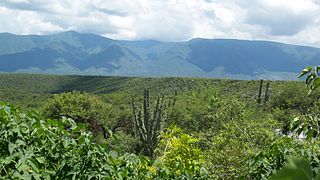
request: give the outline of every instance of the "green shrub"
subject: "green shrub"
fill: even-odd
[[[210,132],[203,134],[205,142],[203,142],[207,150],[205,152],[207,168],[210,173],[222,179],[236,179],[240,177],[245,173],[244,170],[246,166],[246,161],[252,157],[262,149],[268,147],[272,140],[274,136],[274,130],[277,124],[275,120],[270,119],[256,120],[246,120],[234,121],[224,124],[220,131],[216,132],[212,131],[213,135],[210,138]]]
[[[70,118],[74,120],[78,123],[84,123],[88,124],[91,131],[95,133],[103,132],[103,128],[104,126],[108,127],[112,126],[113,122],[108,121],[108,116],[110,116],[112,109],[111,105],[106,104],[102,102],[99,98],[93,95],[86,93],[82,93],[76,91],[70,92],[59,94],[54,95],[44,106],[43,115],[48,118],[54,118],[58,119],[64,117]]]
[[[277,107],[283,110],[294,110],[298,111],[302,113],[306,112],[309,107],[314,103],[314,101],[319,99],[320,98],[320,94],[315,92],[309,95],[310,96],[307,95],[308,91],[305,89],[301,83],[296,82],[294,83],[287,83],[284,87],[279,90],[281,92],[277,93],[274,93],[270,103],[271,108],[275,108]]]
[[[233,120],[240,120],[251,114],[250,113],[245,106],[245,104],[237,97],[231,96],[229,95],[224,97],[219,94],[218,90],[211,88],[207,88],[200,91],[193,91],[178,96],[176,104],[171,111],[168,116],[169,124],[174,124],[188,132],[197,132],[206,131],[211,128],[213,128],[217,131],[221,128],[223,124],[229,122]]]
[[[0,132],[0,144],[1,148],[0,159],[0,174],[3,178],[24,179],[32,178],[36,179],[43,178],[51,178],[66,179],[77,178],[88,179],[92,177],[101,177],[118,179],[127,176],[139,176],[139,167],[144,165],[137,156],[127,154],[119,157],[116,153],[109,152],[103,147],[97,145],[92,141],[93,137],[90,133],[86,132],[84,128],[78,125],[72,120],[67,118],[63,118],[59,120],[44,120],[36,113],[23,114],[13,107],[4,105],[0,105],[0,119],[1,123]]]
[[[256,155],[248,161],[248,176],[245,178],[256,179],[265,179],[278,171],[285,165],[287,157],[303,157],[308,160],[311,165],[313,173],[319,172],[320,168],[320,147],[318,142],[314,141],[305,141],[292,138],[293,137],[282,136],[275,139],[273,143],[268,147],[261,149],[261,152]]]
[[[110,149],[119,153],[134,153],[136,149],[136,145],[139,143],[139,139],[135,138],[129,134],[124,133],[126,132],[120,131],[118,131],[113,134],[111,131],[111,134],[109,138],[104,141],[106,142],[104,142],[109,148]]]
[[[224,98],[216,96],[212,96],[209,100],[209,103],[207,108],[208,114],[206,115],[207,117],[208,123],[206,127],[210,127],[212,129],[216,131],[219,131],[225,123],[226,124],[235,121],[239,121],[243,120],[249,116],[250,112],[245,108],[245,104],[242,102],[237,98],[230,96],[228,98]]]
[[[160,148],[157,150],[160,150],[158,157],[171,172],[176,176],[186,175],[190,177],[201,177],[208,172],[203,168],[204,162],[204,156],[202,151],[197,145],[198,139],[187,134],[183,133],[181,129],[174,126],[167,129],[161,135]]]
[[[18,109],[4,104],[0,104],[0,177],[4,179],[205,179],[205,173],[202,177],[196,174],[188,173],[184,169],[180,169],[181,174],[179,175],[172,171],[161,161],[155,161],[151,160],[146,157],[128,153],[120,154],[114,151],[110,151],[105,147],[95,143],[91,132],[87,132],[85,128],[68,118],[64,118],[57,120],[50,119],[44,120],[37,112],[31,112],[27,114],[20,113]]]

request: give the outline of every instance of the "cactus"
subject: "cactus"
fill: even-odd
[[[152,112],[150,103],[149,90],[147,86],[144,91],[144,95],[142,108],[138,108],[135,103],[134,98],[132,100],[133,114],[134,118],[133,127],[134,135],[140,138],[142,145],[142,150],[143,154],[150,157],[150,158],[154,158],[154,151],[159,141],[159,137],[161,128],[166,118],[165,110],[166,106],[164,100],[164,96],[158,96],[155,107],[153,112]]]
[[[265,92],[264,97],[262,97],[263,85],[263,81],[261,78],[260,83],[258,95],[258,97],[257,101],[259,105],[262,105],[262,103],[266,103],[268,101],[270,94],[269,88],[270,84],[270,82],[267,82]]]
[[[265,103],[268,101],[270,93],[269,92],[269,88],[270,82],[267,82],[265,93],[264,102]]]
[[[263,81],[261,78],[260,82],[259,91],[258,97],[258,101],[257,99],[258,104],[261,104],[262,100],[262,91]]]

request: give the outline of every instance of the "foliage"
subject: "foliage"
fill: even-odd
[[[297,137],[300,136],[304,136],[308,139],[319,139],[320,133],[320,108],[319,110],[320,105],[320,101],[318,100],[316,100],[313,105],[309,107],[308,111],[304,115],[296,116],[290,123],[290,129]]]
[[[256,103],[259,81],[249,81],[185,78],[139,78],[84,76],[19,75],[15,74],[0,74],[0,101],[8,101],[23,107],[23,111],[40,109],[50,120],[45,120],[36,113],[30,113],[24,114],[12,107],[9,114],[14,119],[19,119],[19,129],[24,131],[26,127],[30,127],[29,133],[17,136],[12,124],[5,130],[1,129],[1,133],[13,134],[11,140],[7,140],[1,136],[0,163],[7,162],[0,167],[1,176],[8,177],[12,174],[18,178],[17,172],[26,176],[31,173],[15,166],[20,160],[18,155],[11,156],[8,147],[8,143],[15,144],[14,149],[25,154],[21,157],[26,165],[21,165],[32,169],[33,174],[42,178],[48,177],[60,179],[70,179],[69,172],[76,172],[75,178],[88,179],[90,173],[95,179],[107,177],[114,179],[153,179],[179,179],[209,178],[232,179],[242,178],[247,179],[259,179],[268,178],[286,165],[286,156],[297,157],[301,156],[309,162],[313,173],[318,171],[319,167],[320,148],[319,137],[320,91],[314,91],[310,95],[301,82],[289,81],[272,81],[269,101],[260,106]],[[170,99],[171,92],[177,92],[175,105],[167,111],[167,125],[174,124],[177,128],[161,129],[156,137],[162,141],[155,148],[155,154],[152,159],[127,153],[140,152],[142,143],[132,133],[132,107],[131,96],[137,96],[145,86],[150,86],[150,91],[160,92]],[[100,131],[100,125],[108,130],[106,140],[101,133],[88,134],[79,122],[83,122],[95,127]],[[156,105],[156,97],[150,97],[150,115],[154,112]],[[17,137],[26,139],[25,146],[18,143]],[[275,136],[275,129],[283,129],[283,134]],[[35,172],[29,161],[33,161],[39,171]],[[44,157],[46,162],[42,163],[38,162],[37,157]],[[86,139],[90,144],[84,145],[79,139]],[[298,139],[299,134],[305,134],[307,139]],[[38,137],[33,131],[46,133]],[[81,163],[88,163],[88,169],[84,169]],[[39,121],[42,126],[36,126],[32,121]],[[12,161],[1,161],[10,157]],[[51,132],[58,135],[49,136]],[[67,118],[73,118],[77,123],[73,121]],[[144,100],[137,97],[137,101]],[[79,93],[83,91],[90,93]],[[75,92],[67,91],[79,90]]]
[[[122,131],[118,131],[114,133],[110,132],[111,133],[110,137],[109,137],[105,140],[103,144],[107,145],[107,147],[111,150],[115,151],[121,154],[129,152],[130,153],[134,153],[136,150],[136,146],[139,142],[139,139],[136,138],[131,135],[126,133]]]
[[[315,104],[318,100],[320,96],[319,92],[315,92],[307,96],[307,91],[301,84],[296,82],[291,82],[293,83],[288,84],[284,87],[282,89],[279,93],[275,94],[266,108],[272,111],[272,116],[277,120],[282,123],[282,131],[285,133],[289,133],[290,123],[291,125],[291,120],[298,116],[302,116],[307,113],[308,113],[309,109],[316,109]]]
[[[205,176],[200,177],[195,174],[185,174],[183,169],[179,170],[182,172],[178,177],[176,171],[172,172],[160,161],[152,161],[145,157],[127,153],[120,155],[101,146],[94,143],[92,134],[85,131],[85,128],[76,124],[73,120],[66,118],[58,120],[49,119],[45,121],[38,113],[32,112],[27,114],[21,113],[14,107],[1,104],[0,109],[0,176],[5,179],[102,179],[174,179],[205,178]]]
[[[2,105],[1,108],[1,147],[1,175],[5,178],[36,178],[45,177],[76,178],[82,177],[90,178],[91,176],[110,177],[120,177],[126,174],[126,169],[119,169],[120,174],[111,171],[117,171],[116,166],[120,166],[128,158],[133,158],[129,156],[122,159],[117,157],[116,154],[108,154],[104,148],[94,145],[92,141],[92,134],[85,132],[83,128],[70,119],[64,118],[59,121],[53,120],[44,121],[37,113],[22,114],[12,107]]]
[[[181,129],[174,126],[169,128],[165,131],[161,133],[160,149],[162,150],[158,156],[169,169],[176,176],[181,176],[181,174],[185,174],[190,177],[191,175],[194,177],[200,177],[206,174],[206,170],[203,167],[204,160],[204,156],[201,150],[197,145],[198,139],[191,136],[187,134],[183,133]]]
[[[44,116],[50,118],[58,118],[65,117],[73,119],[78,123],[87,123],[91,129],[94,133],[103,132],[103,125],[107,126],[111,126],[112,122],[108,122],[108,117],[111,113],[112,109],[111,105],[108,105],[102,102],[98,97],[91,95],[87,93],[83,93],[75,91],[70,92],[59,94],[55,94],[52,99],[50,99],[44,107],[43,112]]]
[[[284,167],[270,178],[270,180],[302,180],[300,179],[309,180],[318,180],[320,179],[320,175],[319,174],[315,177],[314,173],[313,173],[310,165],[307,161],[302,158],[299,159],[299,158],[296,159],[288,158],[287,163]]]
[[[275,139],[273,143],[268,147],[267,147],[259,153],[253,158],[248,161],[249,170],[247,170],[249,173],[248,178],[260,179],[264,179],[270,176],[275,173],[279,170],[285,165],[286,161],[286,157],[303,157],[308,160],[311,165],[311,167],[314,174],[320,170],[320,147],[318,142],[314,141],[303,141],[290,137],[282,136]]]
[[[244,103],[237,97],[229,95],[225,97],[219,94],[219,90],[209,87],[196,91],[192,91],[188,93],[185,93],[177,97],[177,101],[175,105],[169,115],[168,119],[170,124],[175,124],[180,127],[187,131],[192,132],[198,132],[205,131],[213,127],[217,132],[221,128],[223,124],[235,120],[239,120],[250,114],[249,110],[247,110]]]
[[[305,116],[293,118],[295,119],[290,123],[292,132],[298,137],[300,136],[304,136],[308,139],[317,138],[319,138],[320,134],[320,121],[319,117],[317,117],[310,115],[303,115]]]
[[[268,147],[274,135],[273,129],[277,125],[276,121],[271,119],[255,120],[250,120],[246,119],[246,120],[237,121],[233,121],[229,123],[224,124],[222,129],[219,131],[214,133],[212,137],[208,136],[209,132],[201,136],[207,136],[204,143],[207,148],[206,149],[205,153],[207,160],[207,168],[209,172],[214,174],[221,179],[235,179],[240,177],[245,174],[245,167],[246,161],[252,157],[261,149]]]
[[[215,130],[215,131],[220,130],[223,125],[234,121],[240,121],[245,119],[249,114],[248,109],[245,109],[245,106],[243,102],[236,98],[231,96],[226,99],[219,97],[215,96],[211,96],[213,97],[209,98],[209,103],[207,108],[208,112],[207,116],[210,123],[210,124],[205,127],[209,127]]]
[[[201,131],[206,128],[208,128],[207,123],[208,125],[207,117],[206,119],[207,109],[207,104],[208,104],[207,100],[210,96],[210,92],[211,93],[209,89],[203,89],[202,92],[197,91],[193,91],[184,93],[181,93],[177,98],[176,104],[175,105],[169,113],[168,116],[168,124],[174,124],[189,132],[196,132]]]
[[[276,107],[281,109],[282,110],[295,110],[302,113],[307,111],[308,108],[313,105],[313,103],[320,97],[319,93],[314,93],[308,96],[307,94],[307,90],[303,88],[302,84],[295,82],[291,82],[293,83],[288,84],[284,87],[281,90],[278,94],[275,94],[270,103],[271,108],[272,108]]]
[[[314,90],[320,86],[320,79],[319,74],[320,66],[314,66],[316,67],[308,66],[307,67],[303,69],[299,76],[300,77],[307,76],[306,79],[306,84],[309,90],[309,94]]]

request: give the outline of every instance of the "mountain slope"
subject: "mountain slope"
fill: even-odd
[[[318,63],[320,59],[320,49],[316,48],[283,44],[274,42],[260,41],[252,41],[225,39],[195,39],[185,42],[162,42],[150,40],[140,41],[124,41],[114,40],[91,34],[84,34],[70,31],[62,33],[42,36],[30,35],[15,35],[7,33],[0,33],[0,71],[7,72],[24,72],[37,73],[70,74],[107,75],[132,76],[165,76],[224,77],[239,79],[256,79],[260,78],[271,79],[295,79],[297,74],[303,68],[307,65],[314,65]]]

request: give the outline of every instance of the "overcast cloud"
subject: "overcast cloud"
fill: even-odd
[[[229,38],[278,41],[288,43],[316,46],[320,48],[320,0],[0,0],[0,32],[9,32],[17,34],[45,34],[71,30],[82,32],[93,33],[117,39],[128,39],[132,40],[141,39],[154,39],[162,41],[182,41],[197,37],[208,38]]]

